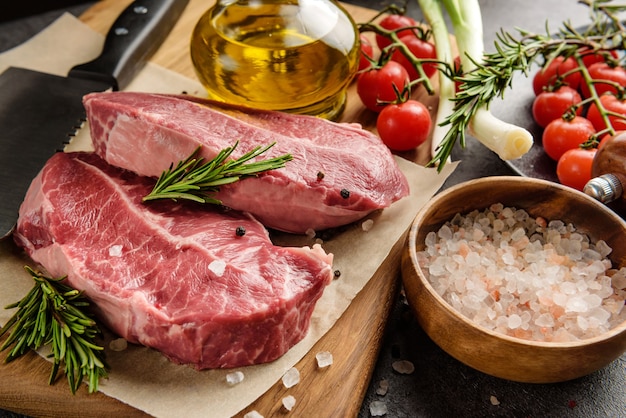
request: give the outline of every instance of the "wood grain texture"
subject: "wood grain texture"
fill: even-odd
[[[344,417],[357,416],[377,359],[386,322],[398,292],[400,262],[404,239],[400,239],[389,255],[337,323],[296,366],[301,371],[301,382],[288,390],[296,398],[298,416]],[[84,387],[75,395],[71,395],[65,382],[50,386],[46,385],[51,365],[33,352],[11,364],[0,364],[0,408],[34,416],[63,417],[84,416],[87,410],[90,417],[110,416],[141,417],[146,414],[101,393],[89,395]],[[192,0],[168,38],[152,58],[152,62],[191,78],[196,78],[189,55],[189,40],[195,23],[212,3],[201,0]],[[129,4],[130,0],[104,0],[96,3],[81,16],[81,20],[98,32],[104,34],[121,11]],[[281,382],[277,382],[270,390],[241,413],[254,409],[267,417],[285,414],[281,401],[287,392]],[[347,105],[341,120],[361,123],[365,128],[375,131],[375,114],[363,108],[356,95],[356,87],[351,85]],[[405,158],[423,164],[430,159],[428,142],[417,150],[402,154]],[[374,15],[374,11],[350,5],[344,5],[356,22],[364,22]],[[326,350],[333,354],[334,362],[332,366],[322,369],[317,368],[315,353]],[[416,96],[434,111],[437,105],[437,97],[418,90]]]

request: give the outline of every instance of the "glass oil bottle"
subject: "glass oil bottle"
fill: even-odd
[[[193,31],[190,49],[192,61],[197,75],[212,99],[259,109],[275,110],[320,116],[332,120],[338,118],[345,106],[348,86],[357,71],[359,55],[358,29],[349,15],[335,0],[219,0],[198,21]]]

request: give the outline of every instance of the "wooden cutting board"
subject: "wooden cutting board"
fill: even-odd
[[[387,258],[334,326],[296,366],[301,371],[301,382],[288,390],[297,399],[299,416],[342,417],[357,416],[376,363],[387,319],[394,304],[399,286],[398,278],[401,252],[404,238],[395,245]],[[50,364],[32,352],[20,360],[0,365],[0,407],[28,415],[62,417],[78,416],[103,417],[117,416],[132,417],[146,416],[146,414],[101,393],[88,395],[85,389],[72,396],[65,383],[47,386]],[[196,22],[212,3],[201,0],[191,0],[186,10],[166,41],[153,57],[152,62],[195,80],[195,75],[188,52],[191,32]],[[79,18],[96,31],[104,34],[121,11],[129,4],[130,0],[104,0],[97,3]],[[280,381],[240,414],[255,409],[267,417],[285,414],[281,401],[288,392]],[[358,122],[368,129],[375,131],[375,114],[364,109],[359,100],[354,85],[350,88],[347,106],[341,121]],[[428,141],[417,150],[401,156],[424,165],[430,157]],[[346,8],[356,22],[366,22],[376,11],[345,4]],[[326,350],[333,354],[334,364],[320,373],[316,366],[315,353]],[[437,107],[437,97],[417,91],[418,98],[433,109]]]

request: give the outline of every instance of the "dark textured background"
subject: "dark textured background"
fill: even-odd
[[[555,384],[522,384],[491,377],[463,365],[438,348],[423,332],[402,300],[398,300],[389,322],[380,357],[358,418],[370,417],[369,404],[376,399],[386,403],[389,417],[535,417],[626,418],[626,354],[605,368],[593,374],[573,381]],[[511,32],[517,27],[539,32],[545,30],[546,21],[555,29],[564,19],[570,19],[575,27],[587,23],[586,9],[574,0],[480,0],[486,49],[491,49],[496,34],[502,28]],[[46,2],[21,1],[8,6],[5,0],[0,7],[0,52],[20,44],[39,31],[66,10],[78,16],[92,4],[73,0],[51,0]],[[470,137],[466,148],[455,150],[453,160],[461,160],[459,167],[446,183],[445,187],[473,178],[497,175],[510,175],[514,172],[492,153]],[[399,359],[413,361],[416,371],[410,375],[400,375],[393,371],[391,363]],[[375,0],[352,0],[347,2],[379,10],[391,1]],[[389,390],[385,396],[376,395],[376,389],[383,378],[389,381]],[[409,15],[421,21],[422,16],[414,0],[409,4]],[[0,417],[21,417],[10,412],[0,410]],[[492,405],[490,399],[494,395],[500,405]]]

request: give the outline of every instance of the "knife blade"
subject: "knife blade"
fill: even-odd
[[[85,120],[85,111],[82,102],[83,95],[93,92],[124,89],[167,36],[187,5],[189,0],[135,0],[117,18],[106,35],[101,54],[92,61],[77,65],[64,77],[17,67],[10,67],[0,75],[0,240],[10,235],[16,223],[20,206],[33,179],[52,155],[62,150]]]

